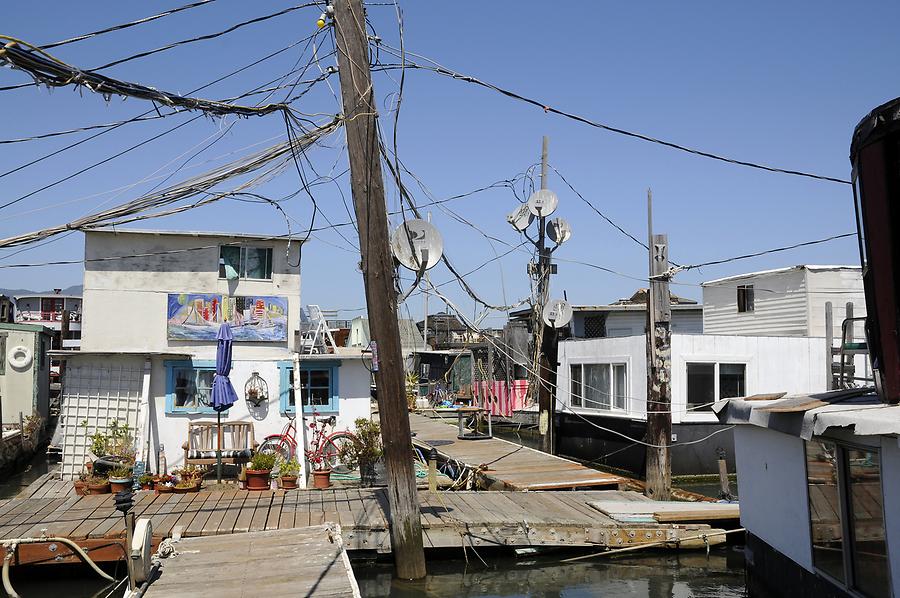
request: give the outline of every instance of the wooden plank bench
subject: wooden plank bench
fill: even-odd
[[[217,453],[219,428],[217,422],[188,422],[188,440],[182,445],[185,465],[213,465],[217,463]],[[250,460],[259,445],[255,442],[253,422],[222,422],[221,426],[222,448],[222,463],[227,464],[245,464]]]

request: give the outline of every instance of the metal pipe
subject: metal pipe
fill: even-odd
[[[9,578],[9,564],[12,558],[12,553],[7,551],[2,568],[2,581],[4,589],[10,598],[20,598],[19,594],[13,589]]]

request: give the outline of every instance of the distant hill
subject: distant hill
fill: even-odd
[[[0,288],[0,294],[10,297],[33,294],[49,294],[53,293],[53,289],[37,292],[27,289],[8,289]],[[83,295],[83,285],[74,285],[63,289],[62,288],[61,295]]]

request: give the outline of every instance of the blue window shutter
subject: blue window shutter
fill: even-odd
[[[196,414],[214,414],[216,413],[212,406],[200,405],[195,409],[175,409],[175,369],[181,367],[208,370],[215,370],[215,362],[210,360],[195,361],[191,360],[168,360],[163,363],[166,369],[166,415],[173,415]],[[227,417],[228,411],[226,411],[221,414]]]

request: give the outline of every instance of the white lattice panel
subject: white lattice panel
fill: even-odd
[[[141,398],[143,369],[141,367],[84,365],[70,365],[67,369],[62,398],[62,409],[60,423],[63,449],[62,470],[63,479],[72,479],[76,477],[89,457],[90,442],[88,436],[97,430],[108,431],[109,424],[117,419],[120,424],[128,423],[133,435],[137,435],[139,408]],[[87,428],[81,425],[84,420],[88,421]]]

